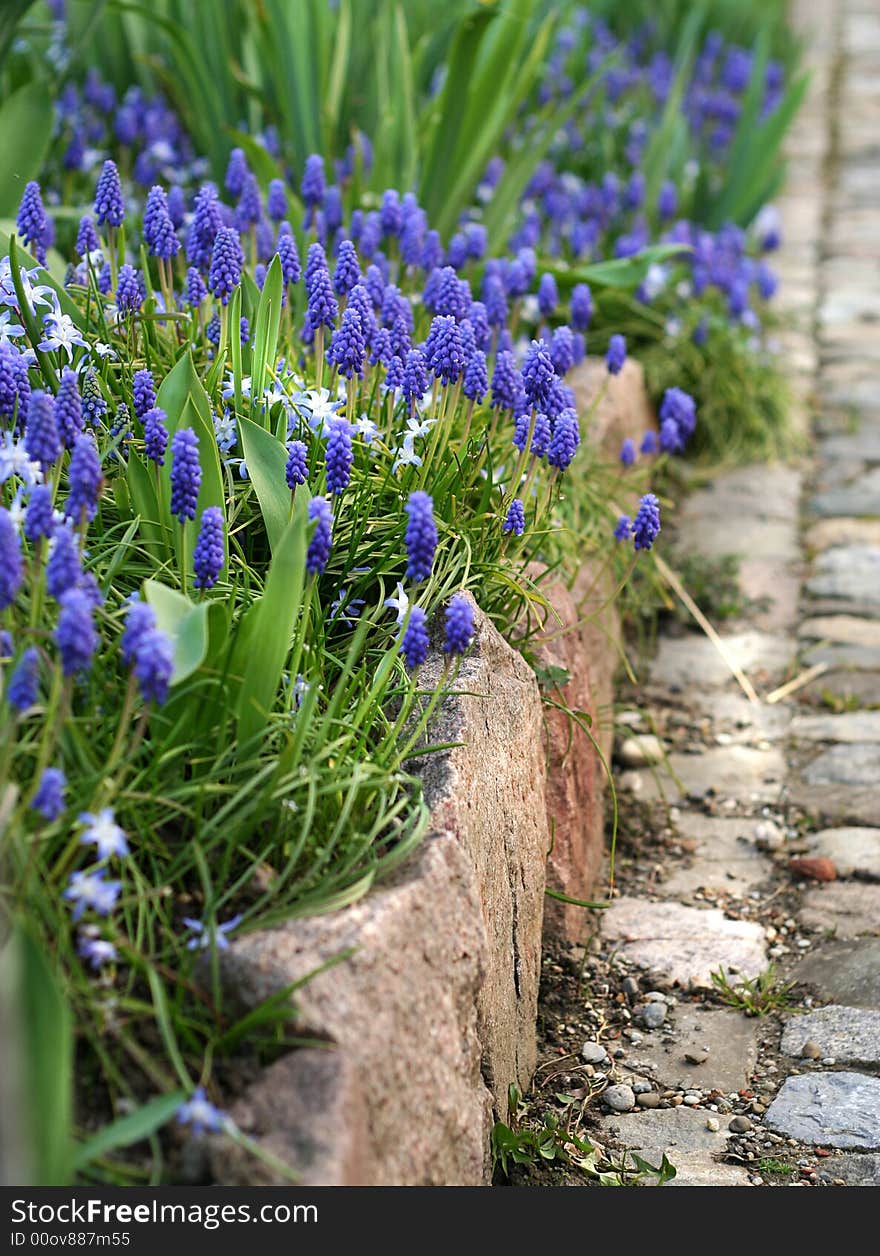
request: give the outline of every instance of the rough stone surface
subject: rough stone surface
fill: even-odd
[[[547,870],[547,887],[583,902],[593,897],[604,855],[604,796],[607,783],[605,770],[590,735],[562,710],[549,704],[544,707],[544,730],[547,758],[546,802],[549,826],[553,839]],[[611,704],[609,686],[617,663],[616,648],[620,627],[616,614],[606,624],[613,637],[601,641],[593,623],[583,624],[583,612],[576,607],[574,597],[558,579],[542,583],[542,592],[555,613],[548,616],[535,609],[540,632],[531,640],[538,669],[560,669],[570,678],[552,691],[552,698],[572,711],[583,712],[591,721],[590,732],[599,742],[607,758],[611,734]],[[545,905],[545,928],[548,934],[572,941],[582,941],[590,927],[584,909],[547,897]],[[609,578],[608,568],[590,569],[595,584],[605,591]]]
[[[477,1001],[487,962],[487,946],[472,863],[456,840],[446,833],[427,839],[400,872],[361,901],[335,914],[293,921],[279,928],[246,935],[223,953],[223,980],[236,1001],[253,1006],[351,948],[352,956],[306,982],[297,995],[296,1031],[303,1036],[325,1037],[356,1078],[365,1109],[365,1146],[351,1151],[344,1160],[367,1166],[367,1184],[477,1183],[487,1180],[486,1141],[491,1122],[491,1096],[480,1073],[481,1047],[477,1031]],[[298,1066],[294,1055],[284,1073],[285,1093],[294,1113],[309,1108],[309,1094],[294,1102]],[[434,1076],[419,1083],[425,1032],[430,1032]],[[263,1083],[258,1081],[256,1094],[247,1093],[241,1103],[262,1112]],[[272,1136],[289,1146],[296,1137],[285,1122]],[[313,1081],[306,1069],[301,1079],[307,1091]],[[339,1178],[327,1177],[319,1184],[334,1184]]]
[[[873,785],[856,786],[843,784],[835,785],[805,783],[796,779],[790,783],[788,792],[790,801],[815,817],[830,824],[880,827],[880,791]]]
[[[880,829],[861,827],[845,827],[833,829],[825,829],[807,837],[808,850],[815,856],[830,859],[833,863],[839,876],[845,878],[855,876],[873,880],[880,880]]]
[[[800,916],[804,924],[815,929],[831,931],[841,938],[851,938],[866,934],[880,935],[880,885],[854,882],[839,881],[809,890],[804,896]]]
[[[524,1091],[530,1082],[535,1062],[535,1025],[540,967],[546,860],[551,841],[546,806],[546,764],[542,737],[543,709],[534,674],[520,655],[506,644],[483,613],[475,608],[476,642],[459,671],[455,697],[439,706],[428,739],[443,744],[462,743],[448,751],[417,761],[434,831],[449,833],[461,844],[474,867],[488,945],[487,968],[478,1002],[478,1031],[483,1047],[483,1075],[493,1093],[498,1113],[506,1112],[508,1085],[516,1078]],[[440,683],[445,661],[437,654],[423,667],[422,680],[429,689]]]
[[[746,746],[732,745],[713,748],[694,755],[676,753],[669,756],[666,762],[652,771],[626,773],[620,782],[645,801],[663,797],[667,802],[675,802],[688,795],[698,797],[713,793],[717,796],[738,798],[750,801],[776,801],[785,777],[786,767],[782,753],[774,747],[763,750]]]
[[[797,716],[791,722],[789,732],[794,739],[827,742],[837,742],[850,744],[880,742],[880,713],[864,711],[856,711],[835,715]]]
[[[818,677],[801,691],[804,700],[820,701],[824,704],[829,700],[845,707],[854,705],[864,708],[880,707],[880,671],[850,670],[831,670]]]
[[[867,937],[859,940],[828,941],[805,957],[793,973],[797,980],[815,988],[821,998],[831,999],[844,1005],[880,1009],[880,938]]]
[[[876,606],[880,603],[880,547],[854,545],[831,549],[818,557],[816,564],[816,573],[807,583],[807,590],[816,597],[836,599],[850,599]],[[880,502],[880,486],[874,500],[875,510]]]
[[[590,414],[590,424],[587,435],[590,443],[601,448],[608,458],[616,459],[624,439],[630,437],[638,446],[646,430],[657,431],[657,422],[647,394],[642,366],[635,358],[628,357],[621,372],[616,376],[609,376],[604,358],[589,357],[569,374],[566,381],[574,391],[579,414]],[[598,404],[592,409],[598,396]]]
[[[700,813],[686,812],[679,817],[677,826],[682,835],[694,843],[693,862],[690,866],[680,867],[665,881],[657,886],[658,892],[676,898],[689,897],[702,888],[746,895],[767,877],[771,867],[769,861],[761,855],[751,839],[754,823],[747,820],[708,817]]]
[[[866,1153],[851,1153],[827,1158],[820,1174],[831,1180],[841,1180],[848,1186],[862,1187],[869,1186],[880,1186],[880,1156]]]
[[[880,1150],[880,1080],[857,1073],[856,1072],[812,1073],[788,1077],[766,1113],[765,1123],[769,1128],[808,1144],[847,1149]]]
[[[676,1008],[673,1022],[662,1035],[644,1035],[637,1046],[628,1046],[625,1059],[626,1067],[634,1072],[646,1069],[657,1083],[667,1088],[683,1088],[696,1084],[707,1090],[715,1089],[728,1093],[747,1086],[757,1058],[756,1022],[744,1017],[737,1011],[722,1009],[706,1010],[684,1006]],[[686,1054],[702,1055],[704,1051],[708,1052],[703,1063],[695,1065],[686,1060]]]
[[[603,1121],[603,1130],[611,1137],[619,1139],[627,1146],[633,1148],[651,1162],[652,1155],[657,1156],[653,1163],[659,1163],[659,1157],[666,1153],[675,1165],[677,1152],[723,1152],[726,1146],[727,1131],[710,1131],[706,1125],[706,1114],[684,1106],[609,1117]]]
[[[836,546],[864,543],[880,547],[880,520],[871,520],[837,517],[822,520],[809,529],[805,538],[806,545],[813,551],[818,553]]]
[[[634,898],[621,898],[602,917],[602,933],[604,944],[648,971],[657,973],[683,986],[711,984],[711,972],[723,965],[726,971],[755,977],[767,964],[763,929],[754,922],[728,920],[718,909],[700,910],[674,903],[653,903]]]
[[[880,1064],[880,1011],[831,1005],[792,1019],[786,1024],[781,1041],[781,1050],[791,1056],[800,1056],[805,1042],[812,1041],[819,1046],[822,1058],[833,1058],[840,1064],[870,1067]]]
[[[832,615],[811,618],[802,622],[798,629],[798,635],[803,638],[818,640],[826,639],[831,642],[871,648],[880,647],[880,622],[847,615]]]
[[[713,643],[704,636],[690,635],[682,638],[662,638],[650,671],[650,680],[653,685],[674,689],[716,687],[735,682],[729,667]],[[788,637],[753,631],[724,636],[724,645],[730,659],[753,679],[757,677],[776,678],[789,666],[796,653],[796,643]]]
[[[372,1167],[365,1154],[369,1144],[366,1107],[360,1081],[350,1059],[341,1051],[304,1048],[286,1055],[267,1068],[239,1101],[234,1104],[230,1113],[238,1128],[295,1171],[302,1187],[327,1185],[364,1186],[373,1183]],[[286,1184],[271,1167],[229,1138],[211,1139],[210,1158],[214,1179],[225,1186],[266,1186]]]
[[[742,1167],[717,1161],[705,1152],[691,1152],[679,1150],[674,1152],[671,1159],[676,1169],[676,1176],[665,1185],[669,1187],[681,1186],[688,1187],[751,1187],[747,1171]]]
[[[845,487],[817,494],[811,501],[810,506],[814,513],[821,516],[870,516],[878,514],[878,501],[880,501],[880,469],[876,469],[859,477]]]
[[[488,1180],[488,1138],[493,1097],[501,1114],[510,1082],[527,1089],[535,1061],[535,1022],[548,833],[541,703],[533,673],[479,611],[475,611],[476,642],[458,674],[457,693],[441,705],[429,733],[430,741],[455,746],[418,762],[431,815],[431,833],[401,869],[357,904],[326,916],[306,918],[244,936],[223,953],[223,981],[240,1003],[254,1005],[348,949],[351,956],[307,982],[297,994],[298,1032],[334,1043],[360,1078],[366,1114],[367,1144],[360,1162],[368,1164],[372,1184],[477,1184]],[[425,665],[424,682],[431,689],[444,665],[438,654]],[[430,1069],[425,1068],[426,1034],[430,1040]]]
[[[855,743],[829,749],[810,762],[804,773],[805,780],[811,785],[857,785],[868,786],[880,779],[880,745]]]

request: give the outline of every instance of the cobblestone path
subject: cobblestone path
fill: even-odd
[[[629,1014],[603,1100],[602,1131],[609,1147],[637,1149],[649,1158],[668,1151],[682,1185],[880,1184],[880,955],[880,141],[880,11],[875,0],[796,3],[796,19],[810,38],[811,93],[789,144],[790,178],[780,204],[785,244],[780,258],[781,296],[797,325],[784,339],[804,432],[812,430],[811,456],[796,465],[739,468],[691,494],[682,511],[681,530],[687,548],[706,556],[738,554],[742,592],[761,607],[726,630],[724,646],[758,693],[751,701],[707,638],[691,634],[661,638],[640,714],[625,715],[617,755],[629,766],[617,780],[671,836],[680,856],[654,875],[643,859],[637,872],[622,866],[619,897],[602,917],[600,950],[642,978],[624,983]],[[772,963],[781,977],[798,982],[795,1005],[754,1019],[703,994],[722,965],[732,983],[764,973]],[[652,766],[654,735],[662,739],[665,757]]]

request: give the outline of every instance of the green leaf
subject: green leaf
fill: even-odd
[[[9,48],[14,39],[18,25],[35,0],[4,0],[4,4],[0,9],[0,68],[1,70]]]
[[[230,303],[228,318],[230,349],[232,364],[234,392],[234,410],[236,414],[240,414],[242,407],[242,380],[243,376],[242,357],[242,344],[240,324],[242,309],[242,288],[240,282],[236,287]]]
[[[15,213],[27,182],[39,176],[51,138],[54,114],[52,93],[45,81],[34,80],[11,94],[0,105],[0,216],[8,216]]]
[[[57,975],[43,950],[30,934],[19,927],[13,932],[0,956],[0,1004],[6,1025],[12,1032],[12,1052],[7,1052],[3,1063],[8,1082],[16,1075],[15,1096],[22,1106],[19,1115],[23,1125],[21,1135],[30,1144],[20,1149],[24,1163],[10,1164],[29,1186],[65,1186],[71,1179],[71,1135],[73,1078],[73,1040],[71,1015]]]
[[[131,1146],[148,1138],[171,1118],[187,1097],[184,1091],[180,1090],[167,1095],[160,1096],[148,1102],[132,1113],[115,1121],[101,1129],[95,1136],[77,1147],[74,1158],[74,1168],[78,1171],[85,1169],[89,1164],[114,1150]]]
[[[266,275],[257,311],[253,343],[251,397],[257,404],[261,398],[268,368],[275,365],[277,344],[280,325],[283,282],[280,257],[276,252]]]
[[[285,447],[273,434],[249,419],[241,418],[238,425],[244,457],[250,479],[256,492],[271,548],[274,553],[291,518],[291,496],[285,477],[287,454]]]
[[[286,528],[273,555],[263,595],[246,614],[247,631],[238,635],[246,653],[243,660],[237,647],[238,661],[243,663],[242,684],[238,699],[238,733],[240,742],[246,742],[263,730],[276,696],[290,651],[294,627],[300,610],[305,572],[307,517],[306,495],[300,494],[296,500],[294,519]]]
[[[145,546],[160,562],[167,562],[171,556],[170,534],[161,525],[155,478],[151,473],[151,466],[147,466],[136,453],[132,452],[129,457],[126,473],[127,482],[134,510],[139,516],[140,528]]]
[[[204,660],[208,649],[208,616],[209,602],[195,604],[182,594],[154,580],[146,580],[144,586],[146,599],[156,612],[157,627],[172,639],[174,646],[174,670],[171,681],[172,685],[178,684],[198,669]]]
[[[626,290],[634,290],[643,282],[651,266],[682,255],[688,251],[686,246],[678,244],[662,244],[652,246],[633,256],[600,262],[584,266],[572,267],[551,263],[545,265],[561,283],[568,285],[585,282],[595,286]]]

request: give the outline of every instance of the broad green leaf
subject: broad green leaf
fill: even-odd
[[[242,683],[238,698],[238,739],[244,743],[262,731],[275,701],[290,651],[294,628],[300,611],[305,573],[307,518],[307,502],[304,494],[296,499],[294,518],[285,530],[273,555],[263,595],[246,615],[249,631],[241,638],[246,644]]]
[[[258,403],[261,398],[269,364],[274,368],[281,317],[281,303],[283,282],[280,257],[276,253],[268,269],[258,305],[253,341],[251,392],[252,402]]]
[[[9,1081],[14,1066],[17,1070],[16,1096],[21,1110],[4,1115],[17,1117],[23,1127],[18,1131],[13,1124],[3,1132],[14,1133],[23,1140],[20,1162],[11,1166],[23,1175],[29,1186],[64,1186],[72,1179],[71,1138],[73,1079],[73,1040],[71,1014],[56,973],[40,945],[22,928],[15,929],[0,955],[0,1004],[7,1027],[16,1030],[3,1065]]]
[[[144,586],[146,599],[156,613],[157,627],[171,638],[174,646],[174,668],[171,685],[179,684],[199,668],[204,660],[208,650],[208,602],[193,603],[181,593],[153,580],[146,580]]]
[[[171,536],[162,525],[157,495],[157,488],[152,464],[146,466],[137,453],[133,452],[129,456],[126,473],[127,482],[133,507],[140,518],[140,527],[144,543],[150,552],[162,562],[168,561],[171,555]]]
[[[238,426],[249,477],[254,486],[272,551],[277,549],[291,516],[291,495],[286,482],[285,473],[287,457],[285,446],[268,431],[249,419],[240,418]]]
[[[0,9],[0,68],[1,70],[9,48],[13,41],[19,23],[35,0],[5,0]]]
[[[562,266],[548,262],[545,268],[553,273],[559,282],[566,285],[584,282],[597,286],[625,290],[634,290],[643,282],[651,266],[681,256],[688,251],[686,246],[675,244],[653,245],[632,257],[614,259],[578,267]]]
[[[47,83],[41,80],[34,80],[7,96],[0,106],[0,215],[9,216],[16,212],[27,182],[39,176],[52,135],[54,109],[52,93]]]
[[[96,1135],[77,1147],[73,1165],[78,1172],[94,1161],[114,1150],[131,1146],[149,1137],[172,1117],[188,1096],[181,1090],[151,1100],[132,1113],[115,1121],[101,1129]]]

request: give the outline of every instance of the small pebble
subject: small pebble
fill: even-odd
[[[630,1112],[636,1105],[636,1097],[631,1086],[622,1084],[608,1087],[603,1093],[603,1099],[608,1107],[617,1112]]]
[[[631,1086],[635,1094],[639,1095],[639,1094],[651,1092],[653,1088],[651,1083],[646,1080],[636,1080],[631,1083]]]
[[[718,1132],[720,1129],[720,1124],[717,1118],[711,1117],[706,1119],[706,1128],[711,1132]]]
[[[698,1094],[689,1093],[684,1096],[683,1101],[684,1105],[692,1107],[698,1106],[701,1102],[702,1096]]]
[[[737,1133],[745,1133],[749,1131],[753,1128],[752,1122],[745,1115],[737,1115],[732,1118],[728,1125],[728,1129],[732,1132]]]
[[[598,1064],[607,1061],[607,1051],[602,1045],[594,1041],[585,1041],[581,1049],[581,1056],[584,1061],[589,1064]]]
[[[665,1004],[660,1002],[650,1002],[638,1009],[636,1014],[643,1025],[649,1029],[657,1029],[665,1022],[667,1011]]]
[[[639,1107],[646,1109],[654,1109],[660,1106],[661,1100],[659,1095],[655,1092],[639,1093],[636,1097],[636,1102]]]
[[[621,764],[629,768],[639,768],[662,762],[665,752],[662,742],[654,734],[638,734],[625,739],[618,750],[618,758]]]
[[[632,1001],[639,995],[640,989],[638,981],[634,978],[628,975],[621,983],[621,988],[624,994]]]
[[[760,822],[755,826],[754,833],[755,844],[759,849],[767,851],[775,851],[781,849],[786,841],[781,829],[773,821],[765,820]]]
[[[686,1062],[696,1066],[705,1063],[708,1058],[709,1052],[705,1049],[697,1049],[693,1050],[689,1050],[684,1053],[684,1058]]]

